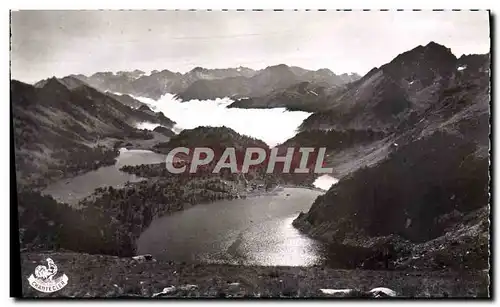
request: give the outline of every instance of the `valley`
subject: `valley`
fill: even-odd
[[[11,87],[20,244],[25,271],[30,260],[51,251],[62,263],[82,265],[106,260],[111,265],[106,272],[91,272],[93,279],[111,278],[121,290],[94,290],[102,296],[152,296],[152,285],[121,289],[131,281],[118,280],[115,270],[133,272],[131,279],[151,279],[157,269],[169,272],[164,283],[197,283],[212,297],[229,291],[223,279],[250,274],[237,295],[259,295],[306,296],[318,292],[303,282],[275,286],[293,272],[312,282],[317,289],[321,285],[349,287],[357,280],[356,289],[369,287],[361,281],[367,275],[407,296],[485,296],[488,291],[485,270],[489,269],[489,174],[490,54],[457,57],[445,46],[431,42],[401,54],[363,76],[352,74],[337,75],[329,70],[308,70],[282,64],[256,70],[247,68],[209,69],[198,67],[184,74],[163,70],[146,74],[139,70],[115,73],[108,72],[46,79],[32,85],[12,80]],[[249,146],[268,150],[276,146],[283,153],[287,147],[327,147],[325,166],[334,168],[332,174],[266,172],[259,164],[248,173],[212,172],[213,163],[195,173],[170,174],[165,167],[165,155],[174,147],[210,147],[218,153],[231,146],[240,157]],[[156,262],[135,264],[130,257],[150,253]],[[79,290],[69,287],[65,295],[80,296]],[[423,278],[430,281],[425,290],[415,281]],[[460,279],[471,288],[459,288]],[[331,281],[337,274],[343,283]],[[208,282],[208,272],[217,274]]]

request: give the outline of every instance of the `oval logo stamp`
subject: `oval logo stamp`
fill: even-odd
[[[68,284],[68,278],[66,274],[61,275],[63,276],[56,277],[58,269],[54,262],[51,258],[46,258],[47,266],[43,265],[39,265],[35,268],[35,272],[28,277],[29,284],[35,289],[42,292],[48,293],[52,293],[62,289]]]

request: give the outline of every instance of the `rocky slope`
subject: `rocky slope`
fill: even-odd
[[[76,79],[70,77],[61,79],[51,78],[38,83],[34,86],[11,80],[11,98],[18,183],[22,185],[44,185],[49,181],[80,172],[97,168],[102,165],[113,164],[118,152],[113,145],[115,141],[129,139],[147,139],[152,137],[151,132],[135,129],[136,124],[144,121],[155,122],[170,128],[175,123],[161,113],[145,112],[133,109],[126,105]]]
[[[409,249],[412,243],[419,244],[433,240],[451,231],[455,226],[457,234],[449,233],[448,245],[454,240],[462,249],[455,259],[449,256],[447,261],[443,261],[443,265],[459,268],[465,264],[460,257],[471,257],[470,267],[481,269],[488,267],[488,222],[487,218],[488,194],[488,158],[478,158],[474,154],[477,149],[474,143],[446,133],[437,132],[430,136],[401,147],[382,162],[370,168],[362,168],[332,187],[327,193],[316,200],[308,213],[302,215],[295,221],[295,225],[313,236],[336,245],[357,247],[360,251],[355,253],[358,258],[356,266],[374,268],[393,268],[406,257],[416,256]],[[480,209],[484,211],[483,218],[478,218],[471,225],[456,228],[458,223],[464,223],[464,217],[471,213],[473,218],[481,213]],[[387,258],[381,257],[371,264],[369,259],[388,248]],[[426,254],[430,251],[429,247],[418,252]],[[464,238],[458,239],[458,233],[465,232]],[[427,262],[425,266],[432,266],[436,263]],[[477,230],[473,231],[465,231],[464,227]]]
[[[429,272],[407,271],[380,271],[358,270],[353,271],[339,270],[321,267],[273,267],[221,265],[217,264],[180,263],[164,262],[153,260],[140,261],[129,258],[71,253],[57,253],[48,251],[44,253],[21,253],[22,297],[52,298],[56,297],[83,298],[177,298],[181,297],[196,298],[289,298],[330,297],[319,289],[355,289],[348,297],[375,297],[368,291],[377,287],[386,287],[395,291],[397,297],[414,297],[418,298],[443,297],[463,298],[468,297],[489,297],[487,272],[461,272],[441,271]],[[37,265],[45,263],[46,257],[51,257],[58,267],[59,273],[68,275],[68,285],[59,291],[49,294],[38,292],[29,285],[26,277],[32,275]],[[333,296],[344,297],[341,293]]]
[[[297,144],[296,138],[302,139],[305,143],[328,147],[328,165],[334,168],[335,177],[341,178],[364,166],[374,165],[386,158],[398,145],[402,145],[439,130],[443,130],[462,135],[467,138],[479,140],[478,149],[483,157],[488,155],[489,115],[489,93],[490,65],[489,54],[463,56],[458,59],[445,47],[432,42],[425,46],[420,46],[398,56],[389,63],[374,69],[358,80],[319,95],[319,99],[308,89],[309,85],[304,84],[301,95],[288,95],[286,100],[300,109],[307,109],[304,105],[321,106],[321,110],[310,115],[299,127],[299,133],[287,143]],[[330,133],[347,133],[354,131],[366,131],[379,136],[367,142],[351,142],[350,146],[325,139],[325,131],[335,131]],[[284,106],[270,96],[263,98],[246,100],[251,104],[262,106],[266,104]],[[240,103],[236,101],[233,105]]]
[[[234,108],[286,108],[289,110],[297,110],[309,112],[317,112],[326,109],[328,106],[328,96],[330,92],[337,90],[341,86],[331,87],[327,85],[320,85],[306,81],[296,83],[284,89],[278,88],[264,95],[247,98],[236,99],[229,107]]]
[[[132,96],[125,94],[115,94],[111,92],[107,91],[106,90],[106,94],[111,97],[120,102],[134,109],[138,109],[144,106],[148,107],[147,106],[146,104],[138,100],[133,98]]]
[[[332,105],[330,111],[312,114],[301,127],[320,143],[326,142],[315,136],[316,129],[359,127],[372,127],[386,132],[382,142],[374,141],[369,151],[363,153],[364,158],[347,172],[342,173],[344,177],[324,195],[316,200],[309,211],[296,219],[294,225],[310,235],[331,244],[333,249],[349,251],[339,257],[339,265],[348,267],[390,269],[414,268],[425,269],[451,268],[460,270],[468,268],[481,269],[489,268],[489,236],[489,163],[488,159],[489,141],[489,55],[463,56],[457,60],[445,47],[431,43],[424,47],[420,46],[399,56],[379,69],[375,69],[349,87]],[[336,167],[345,167],[340,164],[331,163]],[[336,153],[329,159],[334,161]]]

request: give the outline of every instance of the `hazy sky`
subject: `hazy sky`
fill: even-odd
[[[37,81],[54,75],[60,77],[74,73],[92,74],[97,71],[114,71],[140,69],[146,71],[168,69],[174,71],[185,72],[197,66],[219,68],[245,66],[257,69],[282,63],[310,69],[328,68],[336,73],[353,72],[364,74],[374,67],[384,64],[400,53],[432,41],[445,45],[456,55],[488,52],[490,47],[489,40],[489,17],[486,11],[411,12],[346,11],[250,11],[244,12],[198,11],[12,11],[12,52],[12,77],[27,82]]]

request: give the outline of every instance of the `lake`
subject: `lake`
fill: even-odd
[[[123,187],[126,182],[137,182],[145,179],[138,176],[120,171],[119,169],[125,165],[130,165],[151,164],[165,162],[165,155],[155,153],[151,151],[135,149],[129,150],[125,148],[121,148],[115,164],[110,166],[101,167],[97,169],[72,178],[60,180],[49,185],[41,191],[44,194],[48,194],[58,201],[67,203],[71,205],[76,205],[80,200],[93,193],[96,188],[111,186],[118,188]]]
[[[314,190],[299,188],[283,188],[271,195],[259,196],[243,199],[220,201],[208,204],[201,204],[171,215],[158,218],[142,233],[137,242],[138,254],[150,253],[157,259],[180,261],[199,261],[209,263],[224,263],[258,265],[283,265],[298,266],[319,264],[323,262],[323,249],[321,244],[303,234],[292,226],[292,222],[301,211],[307,211],[317,196],[323,193]]]

